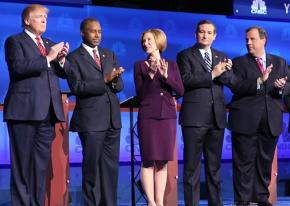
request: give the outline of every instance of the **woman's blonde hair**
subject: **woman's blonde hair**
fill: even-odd
[[[147,30],[142,33],[141,40],[141,46],[144,51],[145,51],[143,45],[143,39],[145,34],[147,33],[151,33],[153,36],[155,40],[157,47],[161,54],[166,49],[167,45],[167,39],[165,33],[160,29],[149,29]]]

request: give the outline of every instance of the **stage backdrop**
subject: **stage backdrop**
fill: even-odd
[[[63,41],[69,42],[71,51],[80,46],[81,42],[79,27],[81,20],[87,17],[94,17],[100,20],[103,33],[102,46],[113,50],[118,56],[120,65],[125,68],[125,72],[123,76],[125,84],[125,89],[118,95],[121,101],[135,95],[133,76],[133,66],[134,62],[140,59],[145,59],[146,57],[140,46],[140,37],[143,31],[149,28],[161,28],[166,32],[168,40],[168,47],[163,56],[167,58],[175,60],[177,52],[185,48],[192,46],[195,42],[194,32],[196,23],[203,19],[210,19],[217,25],[217,37],[214,43],[214,47],[223,51],[231,58],[246,53],[245,40],[245,29],[250,26],[257,25],[264,27],[268,32],[267,51],[285,57],[290,64],[290,23],[284,22],[263,21],[239,19],[231,18],[226,16],[172,12],[167,12],[129,9],[89,6],[69,7],[49,5],[48,27],[45,36],[57,42]],[[21,24],[21,13],[26,4],[10,3],[0,3],[0,69],[1,73],[0,78],[0,102],[3,102],[9,81],[8,73],[4,55],[4,44],[5,40],[8,36],[22,31]],[[130,154],[129,141],[129,114],[125,111],[122,115],[123,125],[121,141],[121,150],[120,161],[129,161]],[[7,131],[5,124],[0,122],[0,164],[9,164],[9,148]],[[284,116],[284,124],[283,133],[279,141],[279,158],[290,158],[290,139],[287,132],[288,124],[288,116]],[[70,162],[81,162],[81,145],[76,133],[70,133]],[[223,159],[231,159],[231,150],[230,133],[226,130],[225,137],[223,155]],[[182,159],[183,144],[180,129],[178,127],[178,141],[179,159]],[[231,96],[231,92],[225,87],[226,103],[230,102]],[[69,91],[66,81],[62,79],[61,84],[63,91]],[[0,120],[2,122],[2,112]]]

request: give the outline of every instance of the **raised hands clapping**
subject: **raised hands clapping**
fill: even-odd
[[[168,62],[165,61],[165,59],[160,59],[160,67],[158,67],[158,69],[161,75],[162,75],[166,80],[168,76]]]
[[[165,61],[165,59],[161,59],[159,60],[153,57],[150,57],[148,61],[145,61],[146,65],[150,68],[149,75],[152,80],[157,72],[157,71],[165,78],[169,77],[168,76],[168,62]]]

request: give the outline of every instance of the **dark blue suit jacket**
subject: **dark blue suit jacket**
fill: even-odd
[[[46,118],[51,104],[52,103],[55,114],[59,121],[64,121],[64,115],[62,103],[58,76],[64,77],[64,69],[60,67],[59,62],[51,62],[49,67],[48,67],[46,58],[42,56],[39,49],[35,43],[27,33],[24,32],[10,37],[5,41],[5,56],[9,70],[10,82],[6,97],[4,103],[4,121],[13,120],[42,120]],[[48,54],[50,47],[55,44],[47,39],[43,38],[43,42]],[[64,65],[67,67],[68,63]]]
[[[263,114],[266,110],[268,118],[268,123],[273,136],[278,136],[282,130],[282,122],[283,106],[282,95],[289,101],[290,87],[290,76],[288,66],[286,60],[277,56],[269,54],[266,55],[266,62],[268,67],[271,63],[273,67],[268,79],[260,90],[257,89],[257,78],[262,76],[255,58],[248,54],[238,57],[233,60],[233,70],[237,80],[236,84],[233,84],[231,88],[234,94],[230,105],[229,122],[229,126],[232,131],[243,134],[252,134],[256,132]],[[289,79],[284,88],[283,93],[279,93],[279,89],[274,87],[274,81],[279,78],[285,77],[286,75]]]
[[[111,126],[116,129],[121,128],[121,119],[119,101],[116,93],[121,91],[123,88],[123,82],[121,76],[117,81],[115,86],[110,83],[105,84],[103,75],[112,71],[113,69],[118,67],[118,63],[117,58],[114,53],[106,49],[98,48],[102,67],[102,72],[93,59],[83,46],[80,47],[68,55],[71,67],[71,70],[68,75],[68,80],[69,86],[72,92],[76,97],[76,106],[73,113],[70,125],[70,130],[78,132],[84,132],[105,131]]]
[[[177,58],[177,62],[179,67],[185,90],[185,94],[184,94],[179,117],[179,123],[183,126],[189,126],[200,127],[209,125],[210,123],[213,112],[216,123],[219,128],[226,128],[226,108],[224,100],[223,84],[229,84],[231,80],[232,74],[231,72],[225,72],[219,77],[213,80],[211,73],[207,71],[207,67],[197,45],[195,45],[178,53]],[[225,54],[212,48],[212,68],[225,58],[226,58]]]

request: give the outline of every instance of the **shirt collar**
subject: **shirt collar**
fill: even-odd
[[[206,50],[204,49],[199,49],[200,52],[203,58],[204,58],[205,54],[206,51],[209,55],[210,59],[212,58],[212,54],[211,49]]]
[[[24,29],[24,32],[29,35],[32,40],[37,44],[36,38],[37,36],[33,33],[26,29]],[[40,39],[41,43],[43,44],[41,37]]]
[[[98,47],[97,46],[93,48],[83,43],[82,44],[82,45],[93,58],[93,49],[97,50],[96,51],[96,55],[100,58],[99,51],[98,52]]]
[[[258,57],[256,57],[256,59],[257,61],[257,58],[261,58],[262,62],[266,62],[266,53],[264,53],[264,54]]]

